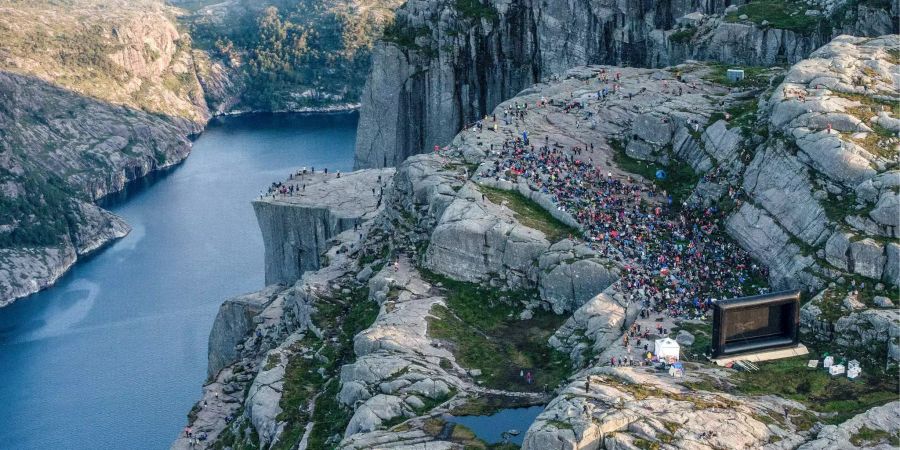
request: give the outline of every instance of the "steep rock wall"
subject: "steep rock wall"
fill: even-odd
[[[861,5],[841,29],[825,18],[814,30],[800,32],[764,26],[745,20],[727,19],[723,14],[731,2],[723,0],[671,0],[628,2],[607,0],[560,2],[525,0],[473,2],[461,12],[457,3],[445,0],[413,0],[398,11],[395,28],[386,31],[384,40],[375,46],[372,68],[363,93],[354,168],[396,166],[410,155],[429,151],[435,146],[445,146],[459,129],[493,110],[495,106],[527,86],[578,65],[611,64],[644,67],[664,67],[692,59],[718,61],[730,64],[765,66],[797,62],[844,30],[877,35],[896,31],[896,10],[874,10]]]
[[[413,0],[405,5],[406,15],[397,18],[399,34],[388,38],[401,40],[407,44],[379,43],[374,49],[372,67],[362,97],[361,119],[358,131],[355,168],[396,166],[411,155],[420,153],[436,145],[446,145],[467,122],[494,108],[498,104],[540,78],[539,58],[533,37],[531,10],[522,2],[512,2],[498,6],[504,19],[498,22],[463,17],[449,2],[434,2],[427,0]],[[430,28],[430,35],[421,34]]]
[[[283,287],[277,286],[270,286],[260,291],[226,300],[220,306],[210,333],[208,345],[208,375],[211,379],[223,368],[236,362],[240,353],[237,347],[246,338],[248,333],[256,326],[254,319],[268,306]]]
[[[267,202],[254,202],[253,205],[262,234],[265,246],[265,284],[288,283],[298,280],[304,271],[319,269],[321,265],[321,255],[326,249],[328,239],[346,229],[352,228],[354,221],[350,219],[344,220],[332,217],[328,209],[280,205]]]

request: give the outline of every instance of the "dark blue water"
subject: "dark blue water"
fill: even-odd
[[[503,409],[490,416],[464,416],[454,417],[451,421],[465,426],[473,431],[478,438],[489,444],[503,443],[502,433],[511,430],[519,430],[519,435],[511,436],[509,441],[521,446],[526,432],[535,419],[543,410],[544,406],[532,406],[534,407]]]
[[[217,121],[195,142],[193,153],[181,166],[144,188],[133,189],[126,200],[109,207],[134,227],[132,234],[78,265],[55,287],[0,310],[0,449],[167,449],[185,423],[185,414],[199,397],[205,377],[208,334],[219,304],[226,298],[263,287],[263,245],[249,201],[273,181],[284,179],[291,170],[304,166],[351,170],[357,117],[354,113],[329,115],[267,115],[236,117]]]

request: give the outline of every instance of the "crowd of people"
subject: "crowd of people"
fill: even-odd
[[[311,174],[316,174],[315,166],[309,169],[305,167],[293,173],[288,174],[287,182],[273,182],[268,188],[265,194],[261,194],[261,198],[270,196],[274,197],[279,196],[283,197],[290,196],[297,194],[302,194],[306,189],[307,184],[303,182],[306,175]],[[329,172],[328,168],[325,168],[319,173],[327,175]],[[341,171],[334,172],[337,179],[341,178]],[[382,178],[379,175],[379,183]],[[291,183],[296,180],[299,182]]]
[[[715,208],[695,208],[684,204],[674,204],[671,196],[653,185],[615,176],[579,158],[580,150],[576,148],[566,152],[546,140],[538,148],[518,137],[506,141],[496,155],[493,165],[483,176],[527,180],[531,187],[552,197],[559,209],[567,212],[582,225],[584,238],[600,255],[618,262],[624,269],[619,282],[623,291],[634,301],[642,301],[644,310],[664,313],[678,318],[698,318],[705,315],[714,300],[754,294],[765,288],[766,268],[756,264],[746,252],[724,235],[719,224],[723,215]]]

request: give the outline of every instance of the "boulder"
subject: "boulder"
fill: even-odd
[[[852,349],[871,351],[875,345],[886,345],[900,338],[900,311],[893,309],[864,309],[839,318],[834,324],[834,343],[839,346]],[[872,355],[877,358],[881,358],[885,355]]]
[[[540,254],[551,246],[541,232],[519,224],[511,210],[502,205],[496,205],[489,201],[482,201],[482,195],[472,183],[468,183],[460,192],[458,198],[448,206],[434,230],[425,257],[425,266],[434,271],[459,280],[472,282],[483,281],[498,275],[506,279],[511,286],[519,286],[536,281],[536,262]]]
[[[881,195],[874,209],[868,215],[881,226],[888,227],[891,231],[890,236],[898,237],[898,227],[900,227],[900,194],[891,190],[885,190]]]
[[[843,301],[844,308],[850,311],[859,311],[865,309],[866,305],[859,300],[856,295],[848,295]]]
[[[277,417],[282,411],[280,404],[283,386],[283,381],[285,373],[285,362],[281,355],[281,350],[274,350],[268,354],[278,359],[279,363],[269,370],[262,370],[255,378],[247,394],[247,399],[245,403],[245,414],[249,416],[250,420],[258,434],[262,447],[274,441],[280,433],[282,426],[278,422]]]
[[[625,149],[626,155],[634,159],[645,161],[652,161],[656,159],[654,155],[657,150],[658,149],[643,140],[633,139],[628,142]]]
[[[399,397],[391,395],[379,394],[367,400],[355,411],[348,424],[344,434],[345,437],[359,433],[363,433],[375,430],[384,422],[403,415],[408,409],[404,401]]]
[[[549,340],[550,345],[558,350],[568,353],[575,363],[582,363],[584,358],[584,350],[588,349],[598,354],[608,347],[611,343],[619,337],[626,317],[625,300],[615,287],[611,286],[577,309],[572,315],[554,334]]]
[[[853,235],[843,232],[834,232],[825,244],[825,256],[828,263],[842,270],[849,270],[848,261],[850,243]]]
[[[881,278],[886,260],[885,251],[883,246],[873,239],[868,238],[850,243],[850,253],[853,263],[853,272],[866,277],[878,280]]]
[[[685,330],[680,330],[676,337],[676,342],[683,346],[690,346],[694,343],[695,339],[694,335],[690,333]]]
[[[342,384],[341,389],[338,395],[338,400],[343,404],[349,406],[355,405],[357,401],[371,399],[371,395],[368,391],[363,383],[356,381],[347,381]]]
[[[659,147],[669,144],[672,138],[673,132],[672,124],[663,118],[652,114],[640,114],[633,120],[632,131],[639,139]]]
[[[617,279],[619,270],[609,267],[609,263],[595,258],[590,258],[566,262],[562,262],[547,271],[541,271],[539,288],[542,300],[548,303],[556,314],[561,314],[566,311],[573,311],[605,289]]]
[[[720,120],[707,127],[701,136],[702,141],[707,152],[716,160],[720,162],[726,162],[734,159],[744,140],[738,128],[730,129],[727,128],[727,121]]]

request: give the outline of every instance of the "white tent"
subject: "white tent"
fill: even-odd
[[[672,357],[677,360],[680,358],[680,346],[676,341],[670,338],[664,338],[655,340],[654,353],[660,360],[666,360]]]

